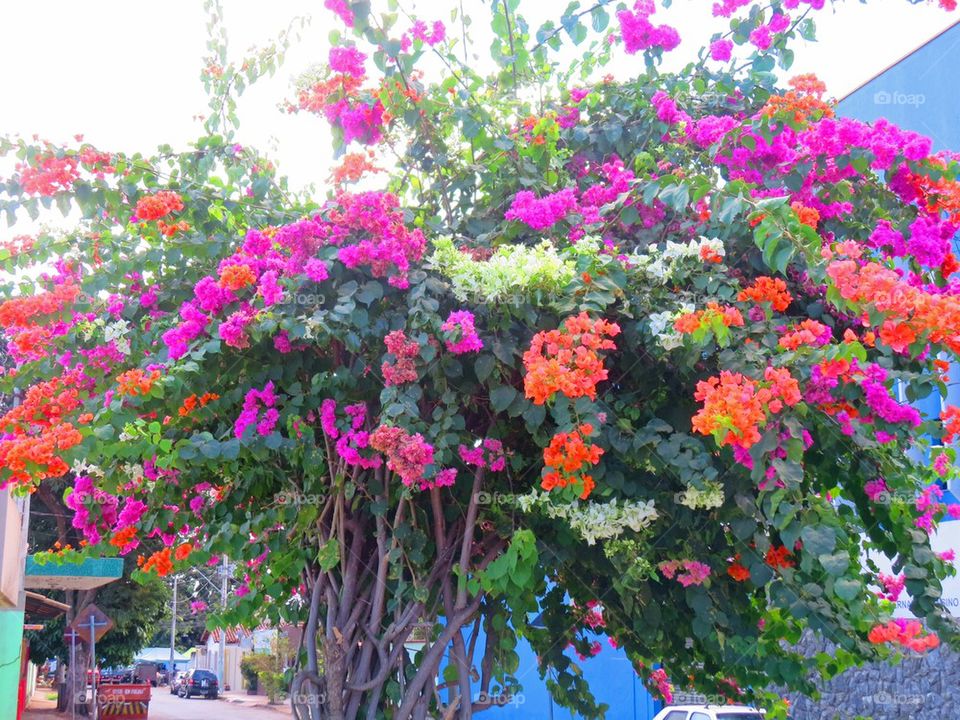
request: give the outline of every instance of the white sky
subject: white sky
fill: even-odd
[[[104,150],[150,151],[163,142],[179,146],[200,134],[194,116],[207,110],[199,74],[205,52],[205,19],[201,0],[80,0],[10,0],[0,12],[0,66],[6,68],[0,114],[0,133],[36,134],[56,142],[67,140],[77,133]],[[322,7],[322,0],[273,0],[269,3],[223,0],[233,58],[253,44],[265,44],[299,14],[314,18],[276,76],[255,86],[241,99],[239,141],[269,151],[295,187],[324,180],[329,173],[331,148],[324,120],[310,115],[285,115],[276,106],[291,94],[290,79],[312,63],[326,60],[328,31],[340,23]],[[865,6],[849,0],[815,14],[821,42],[796,46],[797,61],[791,74],[815,71],[838,98],[957,20],[960,14],[943,12],[933,4],[914,6],[903,0],[874,0]],[[675,0],[674,7],[661,19],[677,26],[684,41],[674,57],[689,57],[716,26],[710,17],[711,0]],[[421,19],[447,19],[459,0],[423,0],[407,4]],[[566,4],[536,1],[520,7],[534,27]],[[489,1],[463,0],[476,28],[488,26]],[[632,62],[641,67],[641,59],[622,57],[616,74],[628,74]]]

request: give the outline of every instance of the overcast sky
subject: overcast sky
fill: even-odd
[[[38,134],[53,141],[64,141],[79,133],[104,150],[149,151],[161,143],[181,144],[198,135],[199,125],[194,116],[206,110],[199,74],[205,50],[205,20],[201,0],[169,0],[149,3],[142,0],[15,0],[4,4],[0,24],[0,64],[4,69],[4,99],[0,106],[0,133]],[[291,95],[290,79],[309,64],[326,59],[328,31],[339,22],[322,7],[322,0],[274,0],[270,3],[224,0],[226,20],[234,57],[253,44],[267,42],[299,14],[314,18],[276,77],[248,91],[241,103],[240,141],[269,150],[295,186],[326,179],[330,165],[330,142],[324,121],[312,116],[282,114],[276,106]],[[865,6],[849,0],[815,14],[821,42],[797,46],[796,73],[815,71],[839,98],[960,18],[937,8],[936,3],[914,6],[903,0],[873,0]],[[663,19],[678,27],[683,41],[674,61],[692,54],[713,29],[709,0],[678,0]],[[419,18],[446,20],[459,1],[424,0],[407,5]],[[521,9],[534,24],[544,20],[551,9],[559,12],[565,3],[525,2]],[[478,26],[487,26],[488,5],[478,0],[463,0]],[[618,61],[617,74],[624,77],[641,59],[624,57]]]

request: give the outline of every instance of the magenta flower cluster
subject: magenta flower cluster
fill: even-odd
[[[474,315],[470,311],[462,310],[451,312],[446,320],[441,326],[441,330],[445,335],[445,344],[448,351],[454,354],[461,354],[480,351],[483,347],[483,343],[476,331]]]
[[[234,433],[237,438],[242,438],[247,428],[255,423],[257,433],[262,436],[268,435],[275,429],[279,416],[279,412],[275,406],[277,399],[274,392],[274,385],[271,380],[260,390],[252,388],[245,394],[243,408],[234,425]],[[264,410],[261,416],[261,406]]]
[[[444,23],[439,20],[434,21],[430,27],[423,20],[416,20],[408,32],[405,32],[401,38],[401,50],[405,52],[409,51],[414,40],[418,40],[430,46],[433,46],[442,42],[446,37],[446,29]]]
[[[465,464],[477,467],[482,469],[487,468],[494,472],[499,472],[504,470],[506,466],[506,460],[503,446],[500,440],[493,438],[485,438],[470,449],[463,444],[459,445],[458,452],[461,459]]]
[[[367,57],[366,55],[353,46],[333,46],[329,52],[329,64],[332,70],[338,73],[360,77],[365,75],[364,63]]]
[[[660,48],[664,51],[670,51],[676,48],[680,43],[680,37],[675,28],[667,25],[654,25],[648,18],[655,13],[656,6],[654,0],[636,0],[633,10],[622,10],[617,13],[617,17],[620,24],[620,31],[626,52],[631,55],[640,51],[655,48]]]
[[[370,452],[370,434],[364,430],[367,413],[365,404],[361,403],[344,406],[345,421],[340,422],[337,417],[337,404],[335,400],[327,398],[321,403],[320,416],[321,428],[330,440],[336,440],[335,448],[338,455],[346,464],[366,469],[378,468],[383,463],[378,455],[364,454],[360,451]]]
[[[259,310],[250,302],[257,297],[266,308],[284,301],[283,278],[321,282],[329,279],[330,271],[327,262],[315,256],[323,246],[338,246],[338,258],[349,269],[367,268],[373,277],[385,277],[391,285],[402,289],[409,285],[408,274],[413,264],[421,259],[426,249],[426,241],[420,229],[408,230],[396,197],[388,193],[369,192],[356,195],[342,193],[328,208],[328,218],[318,216],[279,227],[272,238],[254,229],[248,231],[241,249],[221,262],[217,271],[222,275],[227,271],[237,272],[237,267],[256,278],[256,293],[241,300],[240,294],[251,292],[245,287],[229,286],[210,275],[195,283],[193,299],[180,305],[180,324],[164,332],[163,339],[171,359],[179,359],[188,352],[193,341],[208,334],[209,327],[216,318],[232,308],[216,329],[216,334],[229,346],[240,348],[249,346],[249,326],[257,320]],[[292,349],[288,339],[277,344],[281,352]]]

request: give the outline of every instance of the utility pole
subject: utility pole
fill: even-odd
[[[175,641],[177,614],[178,590],[178,584],[179,576],[175,575],[173,579],[173,595],[171,624],[170,641],[170,659],[167,671],[168,684],[172,685],[174,673],[175,649]]]
[[[220,693],[224,691],[226,687],[225,680],[225,656],[226,644],[225,640],[226,628],[221,628],[218,658],[218,677]],[[227,600],[228,578],[228,560],[225,554],[222,559],[221,574],[222,572],[221,585],[221,601],[222,609],[226,610]]]

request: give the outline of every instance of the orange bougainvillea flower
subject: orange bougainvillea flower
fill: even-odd
[[[880,329],[879,336],[881,341],[897,353],[905,354],[908,350],[910,345],[916,340],[916,333],[912,330],[908,324],[887,320],[882,325]]]
[[[232,291],[236,291],[255,283],[257,279],[255,274],[251,268],[245,264],[233,264],[223,268],[220,274],[219,285]]]
[[[719,376],[698,383],[694,398],[704,404],[692,420],[692,428],[702,435],[713,435],[720,445],[734,445],[747,449],[760,440],[760,427],[765,424],[768,414],[776,414],[782,411],[783,407],[796,405],[802,398],[798,383],[785,368],[777,369],[767,367],[763,381],[755,381],[739,373],[722,371]]]
[[[952,443],[957,436],[960,435],[960,407],[952,405],[948,405],[941,413],[941,419],[944,428],[943,441],[946,445]]]
[[[526,371],[524,382],[525,395],[538,405],[546,403],[558,392],[570,398],[586,397],[596,399],[596,384],[608,378],[603,360],[598,351],[615,349],[615,343],[610,339],[620,333],[619,326],[601,319],[593,320],[584,312],[579,315],[567,318],[560,329],[539,332],[533,338],[529,349],[524,353],[523,360]]]
[[[804,125],[814,120],[834,117],[834,112],[832,104],[822,99],[822,95],[826,90],[826,86],[814,74],[806,74],[792,78],[788,83],[794,88],[781,95],[772,95],[761,110],[761,114],[768,117],[786,117],[794,123]]]
[[[191,226],[184,221],[169,224],[160,219],[157,223],[158,230],[166,237],[171,237],[179,232],[186,232],[190,230]]]
[[[813,228],[816,228],[820,221],[820,212],[814,208],[806,206],[798,202],[792,202],[791,207],[797,215],[800,222]]]
[[[727,327],[744,326],[744,321],[742,315],[738,309],[732,306],[724,306],[712,301],[707,304],[706,309],[683,314],[674,321],[674,328],[681,334],[691,334],[701,330],[712,329],[716,332],[719,326]]]
[[[122,550],[128,547],[134,540],[138,529],[134,526],[130,526],[118,532],[110,539],[110,544]]]
[[[118,389],[118,394],[122,396],[135,396],[139,395],[143,396],[148,395],[153,385],[160,377],[160,370],[155,370],[148,374],[140,369],[132,369],[121,374],[117,377]]]
[[[189,556],[193,549],[192,543],[183,543],[177,546],[174,554],[177,561],[183,561]]]
[[[190,414],[198,407],[203,407],[210,402],[217,400],[221,397],[217,394],[208,392],[201,396],[193,394],[186,398],[178,411],[179,417],[184,417]]]
[[[874,644],[897,644],[917,652],[922,652],[937,648],[940,643],[938,636],[934,633],[923,635],[924,628],[919,621],[899,618],[884,624],[875,625],[868,633],[868,640]]]
[[[171,213],[181,211],[184,206],[180,195],[172,191],[161,191],[151,195],[144,196],[137,202],[134,213],[137,219],[141,221],[148,221],[157,220]]]
[[[741,301],[751,300],[756,303],[769,302],[775,311],[780,312],[786,311],[793,299],[787,289],[785,282],[781,279],[762,276],[755,279],[753,283],[739,293],[737,299]]]
[[[372,162],[373,152],[368,150],[368,153],[347,153],[343,158],[340,164],[331,172],[331,179],[335,184],[354,183],[361,179],[365,174],[383,172],[383,169],[378,167]]]
[[[585,500],[596,486],[592,475],[582,472],[585,468],[597,464],[604,452],[599,446],[585,441],[593,432],[593,426],[585,423],[569,433],[557,433],[552,439],[550,444],[544,451],[545,472],[541,484],[542,489],[549,491],[571,485],[580,486],[580,498]]]
[[[143,563],[142,568],[143,572],[156,572],[157,575],[162,577],[168,575],[173,569],[173,563],[171,557],[171,550],[168,546],[154,553]]]

